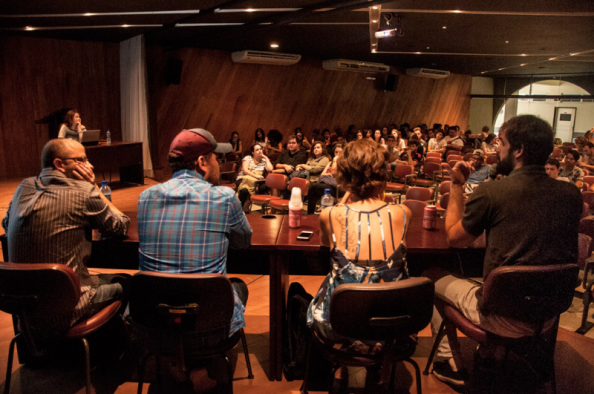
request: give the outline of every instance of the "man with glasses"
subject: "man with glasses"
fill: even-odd
[[[288,175],[292,173],[298,164],[305,164],[307,161],[307,152],[301,151],[297,142],[297,138],[294,134],[288,138],[287,149],[281,152],[279,156],[274,165],[275,169],[273,172],[280,173]]]
[[[43,148],[41,156],[42,171],[39,176],[25,179],[16,190],[2,223],[7,235],[8,243],[9,261],[20,263],[57,263],[69,266],[79,278],[81,285],[81,295],[78,303],[73,311],[65,316],[48,318],[47,329],[65,330],[78,321],[91,316],[123,296],[123,289],[121,283],[126,279],[118,275],[90,275],[86,265],[91,255],[91,229],[97,229],[105,236],[125,236],[130,220],[109,201],[99,190],[96,184],[92,165],[88,162],[84,148],[78,141],[67,139],[55,139],[49,141]]]

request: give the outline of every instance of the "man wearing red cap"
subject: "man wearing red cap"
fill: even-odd
[[[140,270],[177,273],[213,273],[226,274],[227,248],[244,249],[250,247],[252,230],[242,210],[241,203],[231,188],[217,186],[220,182],[219,166],[215,153],[228,153],[233,149],[229,143],[217,143],[209,131],[201,129],[193,129],[180,132],[171,143],[168,159],[173,175],[169,181],[152,187],[140,195],[138,207],[139,253]],[[246,283],[236,278],[232,280],[235,296],[235,307],[229,332],[230,336],[245,326],[244,312],[248,293]]]

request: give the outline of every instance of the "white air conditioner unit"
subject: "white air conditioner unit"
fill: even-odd
[[[384,73],[389,72],[390,69],[389,66],[383,64],[366,62],[350,60],[340,59],[333,59],[329,60],[324,60],[322,65],[324,69],[328,70],[343,71],[348,71],[370,73]]]
[[[450,71],[436,70],[424,68],[413,68],[411,69],[406,69],[406,75],[418,77],[422,77],[436,79],[440,79],[448,77],[450,75]]]
[[[297,63],[301,59],[301,55],[272,52],[248,50],[233,52],[231,55],[233,61],[239,63],[250,63],[274,65],[292,65]]]

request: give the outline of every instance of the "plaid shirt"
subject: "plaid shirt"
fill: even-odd
[[[205,181],[201,175],[192,170],[182,170],[175,173],[170,181],[151,187],[140,195],[138,207],[139,256],[141,271],[153,271],[175,273],[215,273],[226,274],[227,248],[244,249],[250,247],[252,230],[232,189],[225,187],[216,187]],[[230,336],[245,325],[244,306],[235,293],[235,308],[230,329]]]

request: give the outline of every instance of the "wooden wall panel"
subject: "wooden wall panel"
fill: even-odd
[[[172,53],[164,53],[158,48],[149,48],[150,56],[148,60],[151,107],[156,113],[156,132],[152,136],[153,161],[156,168],[166,167],[166,158],[170,141],[183,128],[201,127],[211,131],[220,142],[228,140],[232,131],[238,130],[245,150],[253,141],[255,129],[261,126],[266,132],[274,127],[287,136],[299,125],[308,136],[314,128],[346,128],[352,123],[358,128],[384,126],[393,122],[399,124],[406,122],[412,125],[424,123],[431,125],[436,122],[467,127],[469,119],[471,76],[451,74],[447,79],[435,80],[400,75],[396,92],[384,92],[378,89],[376,81],[366,80],[366,74],[322,70],[321,60],[303,59],[294,66],[273,66],[232,63],[229,52],[195,49],[187,49]],[[180,85],[166,86],[164,80],[165,64],[169,56],[184,60]]]
[[[35,121],[62,107],[74,107],[80,112],[83,123],[88,129],[101,129],[103,139],[108,128],[112,133],[112,139],[121,140],[119,68],[119,44],[81,42],[21,37],[1,37],[0,42],[0,178],[24,177],[38,174],[40,170],[40,156],[41,150],[48,139],[47,125],[36,125]]]

